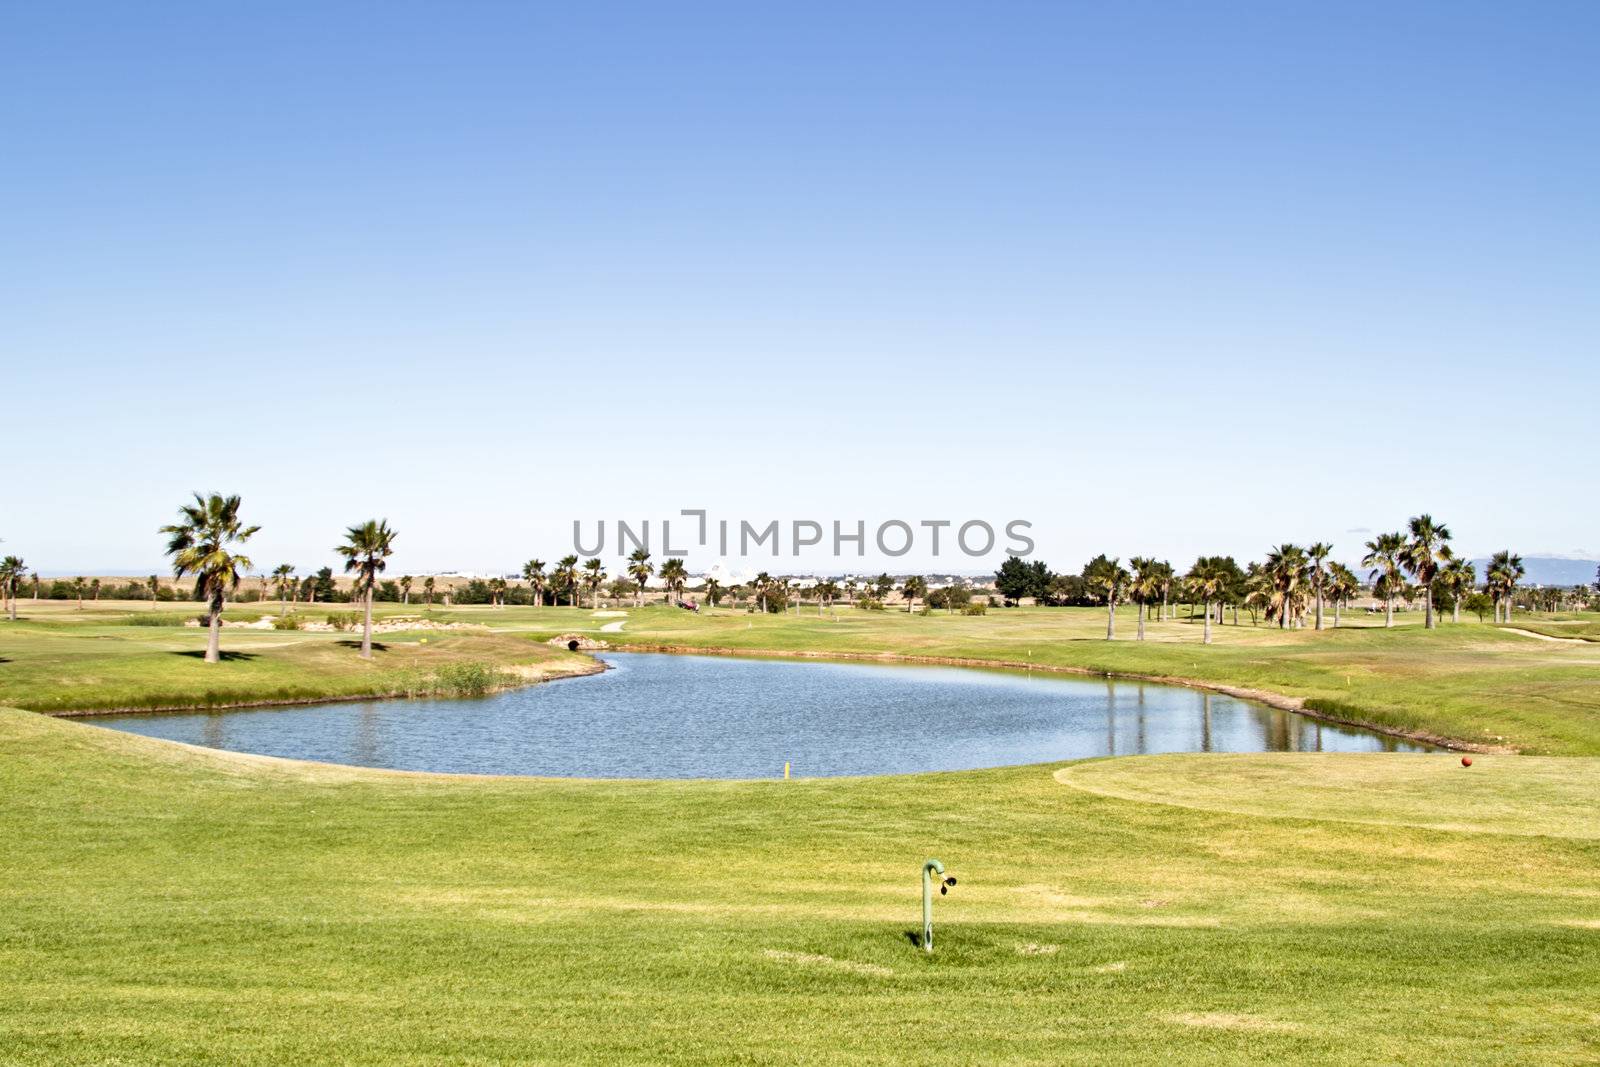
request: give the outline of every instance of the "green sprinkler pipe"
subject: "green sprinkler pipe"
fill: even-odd
[[[940,877],[940,894],[947,893],[947,887],[957,883],[954,877],[945,878],[945,867],[938,859],[930,858],[922,866],[923,912],[923,934],[922,943],[926,952],[933,953],[932,902],[933,876],[936,872]]]

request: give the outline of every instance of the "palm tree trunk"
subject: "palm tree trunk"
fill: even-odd
[[[1139,604],[1137,614],[1137,640],[1142,641],[1145,639],[1145,617],[1147,606],[1143,604]]]
[[[1208,604],[1205,618],[1203,636],[1203,644],[1209,645],[1212,641],[1211,617]]]
[[[1390,596],[1385,596],[1385,606],[1386,628],[1393,627],[1393,598]]]
[[[1424,586],[1425,614],[1425,629],[1431,629],[1435,628],[1435,621],[1434,617],[1431,584]]]
[[[362,658],[371,659],[372,638],[372,627],[373,583],[369,581],[364,598],[364,628],[361,652]]]
[[[1455,598],[1452,609],[1452,620],[1453,624],[1459,624],[1460,618],[1461,595],[1458,593]]]
[[[1315,614],[1315,629],[1319,631],[1323,630],[1323,598],[1320,585],[1316,593]]]
[[[1334,601],[1334,628],[1338,629],[1340,625],[1341,615],[1342,599],[1336,597]]]
[[[1116,609],[1116,603],[1114,599],[1108,599],[1108,615],[1106,640],[1113,640],[1115,635]]]
[[[208,644],[204,662],[217,664],[220,660],[220,627],[223,604],[221,595],[217,595],[212,598],[209,607],[208,632]]]
[[[1512,618],[1512,609],[1513,601],[1509,592],[1505,598],[1504,617],[1504,622],[1509,623]]]

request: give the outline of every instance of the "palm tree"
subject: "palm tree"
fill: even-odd
[[[423,583],[423,588],[426,600],[425,608],[431,611],[436,585],[436,579],[432,576],[426,576]]]
[[[272,573],[280,600],[280,614],[287,612],[288,593],[292,585],[293,565],[285,563],[277,566]]]
[[[1150,608],[1160,594],[1162,586],[1161,565],[1159,561],[1145,557],[1132,557],[1129,562],[1133,569],[1133,578],[1129,588],[1130,596],[1138,606],[1137,619],[1137,641],[1145,640],[1145,620]],[[1209,615],[1207,621],[1209,633]]]
[[[41,579],[39,573],[35,572],[31,574],[32,590],[32,599],[36,604],[39,599]]]
[[[356,574],[354,591],[362,596],[364,605],[364,625],[361,653],[362,658],[371,659],[372,606],[377,577],[386,567],[386,560],[393,552],[393,542],[397,536],[396,532],[388,527],[386,520],[370,520],[348,528],[345,542],[334,549],[346,559],[344,571]]]
[[[706,596],[709,603],[713,607],[717,606],[722,595],[723,591],[721,586],[718,580],[714,578],[707,578],[706,583]]]
[[[669,596],[673,598],[675,603],[681,603],[682,593],[687,581],[687,573],[683,560],[676,558],[665,560],[658,573],[666,585]]]
[[[751,584],[757,601],[758,609],[762,614],[766,614],[766,598],[772,579],[768,572],[762,571],[753,580]]]
[[[1159,580],[1159,589],[1161,598],[1159,618],[1164,622],[1169,618],[1169,598],[1175,579],[1175,571],[1170,561],[1162,561],[1159,566],[1158,576]]]
[[[926,595],[927,589],[926,579],[919,575],[907,576],[903,583],[901,591],[907,602],[907,612],[912,613],[917,598]]]
[[[1187,580],[1190,595],[1204,603],[1203,645],[1212,643],[1212,634],[1210,604],[1214,597],[1219,600],[1218,620],[1220,624],[1222,615],[1220,600],[1226,586],[1227,576],[1213,558],[1201,557],[1190,570]]]
[[[259,530],[259,526],[244,527],[239,519],[240,496],[224,496],[214,492],[207,496],[196,492],[193,503],[180,507],[181,522],[161,527],[159,532],[169,536],[166,553],[172,557],[175,578],[193,573],[197,580],[197,588],[208,602],[208,644],[204,659],[208,663],[220,662],[220,626],[226,595],[238,587],[241,573],[254,567],[250,558],[229,551],[230,545],[243,544]],[[81,578],[78,586],[81,609]]]
[[[404,575],[399,580],[399,586],[402,593],[402,604],[409,606],[409,594],[414,581],[413,577],[409,575]]]
[[[1315,598],[1315,629],[1319,631],[1323,629],[1323,614],[1325,587],[1327,576],[1324,563],[1333,550],[1331,544],[1317,541],[1306,550],[1306,555],[1310,562],[1310,578]]]
[[[160,586],[158,575],[152,574],[146,578],[145,583],[150,592],[152,605],[151,611],[157,610]],[[37,580],[35,592],[37,599]]]
[[[1410,519],[1408,525],[1410,538],[1401,550],[1400,557],[1402,563],[1415,579],[1423,592],[1425,612],[1425,629],[1433,629],[1436,625],[1433,609],[1432,583],[1441,566],[1453,557],[1448,545],[1452,534],[1446,525],[1435,522],[1429,514],[1423,514]]]
[[[1105,600],[1108,608],[1107,631],[1106,640],[1113,640],[1115,635],[1116,606],[1131,580],[1127,570],[1120,566],[1120,559],[1101,557],[1091,563],[1086,576],[1090,588],[1098,592]]]
[[[1369,579],[1373,584],[1374,594],[1383,598],[1385,605],[1386,627],[1393,627],[1393,603],[1395,595],[1404,587],[1401,558],[1406,546],[1405,538],[1399,532],[1381,534],[1365,544],[1367,551],[1361,562],[1361,566],[1373,568],[1369,573]]]
[[[83,598],[86,587],[86,580],[80,576],[73,580],[72,585],[76,599],[77,611],[83,611]]]
[[[600,557],[595,557],[586,561],[584,565],[583,585],[589,590],[592,597],[592,610],[598,610],[599,591],[606,577]]]
[[[644,601],[644,593],[647,581],[655,568],[649,563],[650,553],[640,546],[634,550],[628,558],[628,565],[627,570],[629,575],[637,585],[636,606],[642,608]]]
[[[1458,624],[1460,620],[1461,603],[1476,587],[1476,572],[1472,561],[1458,557],[1450,560],[1445,564],[1440,573],[1441,579],[1446,589],[1450,592],[1452,600],[1452,622]]]
[[[577,606],[577,570],[578,558],[575,554],[562,557],[552,574],[552,581],[557,590],[566,592],[570,606]]]
[[[507,584],[506,580],[502,577],[495,577],[488,582],[491,596],[491,607],[502,607]]]
[[[1327,593],[1333,601],[1334,609],[1334,628],[1340,628],[1342,607],[1360,588],[1359,578],[1342,563],[1333,562],[1328,565]]]
[[[534,607],[543,607],[543,590],[545,585],[544,560],[532,559],[527,562],[522,571],[522,576],[529,584],[533,597]]]
[[[1508,549],[1495,553],[1489,561],[1487,568],[1486,583],[1495,602],[1495,622],[1502,622],[1501,604],[1504,603],[1503,622],[1511,621],[1512,599],[1517,583],[1525,574],[1522,558]]]
[[[1298,623],[1303,616],[1306,595],[1305,588],[1309,578],[1307,557],[1304,548],[1291,544],[1282,544],[1268,553],[1262,569],[1268,581],[1270,595],[1268,601],[1269,613],[1277,616],[1280,628],[1287,628],[1293,623]]]
[[[4,604],[10,621],[16,622],[16,607],[17,587],[26,571],[26,565],[19,556],[6,556],[0,563],[0,603]]]

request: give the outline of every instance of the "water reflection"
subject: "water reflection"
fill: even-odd
[[[616,668],[601,675],[512,691],[477,700],[409,700],[106,718],[102,725],[218,748],[359,765],[454,772],[631,777],[762,777],[776,775],[788,760],[799,775],[873,774],[982,767],[1098,756],[1174,752],[1327,751],[1422,751],[1420,746],[1208,692],[1128,681],[969,669],[617,653],[605,657]]]

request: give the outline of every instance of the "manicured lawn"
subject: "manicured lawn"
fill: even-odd
[[[755,782],[598,782],[444,778],[294,764],[194,750],[68,721],[0,710],[0,1058],[11,1063],[565,1062],[1146,1063],[1326,1062],[1573,1063],[1600,1057],[1600,847],[1591,813],[1600,801],[1600,760],[1481,756],[1470,770],[1452,756],[1168,756],[901,778]],[[961,882],[936,908],[938,953],[927,959],[906,937],[918,927],[918,864],[939,855]]]

